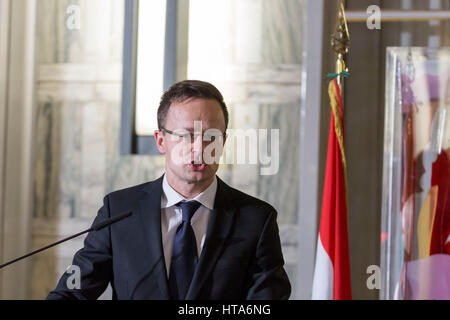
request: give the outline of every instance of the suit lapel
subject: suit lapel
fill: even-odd
[[[229,204],[233,202],[228,197],[232,194],[226,191],[227,185],[217,177],[218,185],[214,205],[214,209],[211,214],[206,235],[205,241],[199,261],[186,297],[186,300],[192,300],[196,298],[201,288],[204,284],[212,270],[217,260],[222,252],[222,248],[230,232],[233,221],[235,210]]]
[[[168,299],[169,297],[168,285],[166,273],[166,269],[162,243],[161,224],[161,204],[162,186],[163,176],[144,188],[145,194],[140,201],[138,209],[141,222],[141,229],[144,233],[144,239],[146,239],[148,251],[148,256],[146,258],[150,264],[146,274],[137,286],[145,282],[144,280],[150,275],[155,275],[162,295],[162,299]]]

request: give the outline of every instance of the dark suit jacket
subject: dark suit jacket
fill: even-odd
[[[130,217],[97,231],[90,232],[85,239],[84,247],[75,254],[72,264],[81,267],[81,289],[67,289],[67,280],[71,275],[66,273],[62,276],[55,290],[49,293],[47,299],[97,299],[111,282],[113,293],[113,299],[170,299],[161,234],[161,201],[163,176],[154,181],[111,193],[104,198],[104,203],[93,223],[97,223],[126,211],[133,212]],[[277,212],[272,206],[260,200],[245,194],[227,185],[219,177],[214,208],[211,215],[204,244],[197,268],[193,277],[186,299],[288,299],[291,291],[290,283],[283,267],[284,263],[276,220]]]

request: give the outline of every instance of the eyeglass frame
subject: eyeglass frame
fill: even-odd
[[[161,127],[159,131],[163,131],[171,135],[181,138],[186,139],[188,134],[190,135],[190,142],[193,143],[194,143],[195,139],[195,135],[194,137],[195,132],[193,133],[188,131],[184,134],[180,134],[170,130],[166,129],[165,127]],[[226,132],[223,132],[221,136],[225,141],[226,135],[227,137]],[[202,138],[202,141],[212,142],[214,140],[203,140]],[[202,136],[204,136],[204,133],[202,133]],[[212,135],[212,137],[217,137],[213,135]]]

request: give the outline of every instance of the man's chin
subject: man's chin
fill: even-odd
[[[193,183],[203,181],[207,179],[211,175],[207,175],[205,171],[193,171],[189,170],[186,174],[185,177],[186,177],[188,181]]]

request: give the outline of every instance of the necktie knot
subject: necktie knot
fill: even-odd
[[[178,203],[178,206],[181,208],[182,212],[182,221],[185,222],[190,222],[195,212],[199,207],[201,205],[198,201],[192,200],[194,201],[183,201]]]

